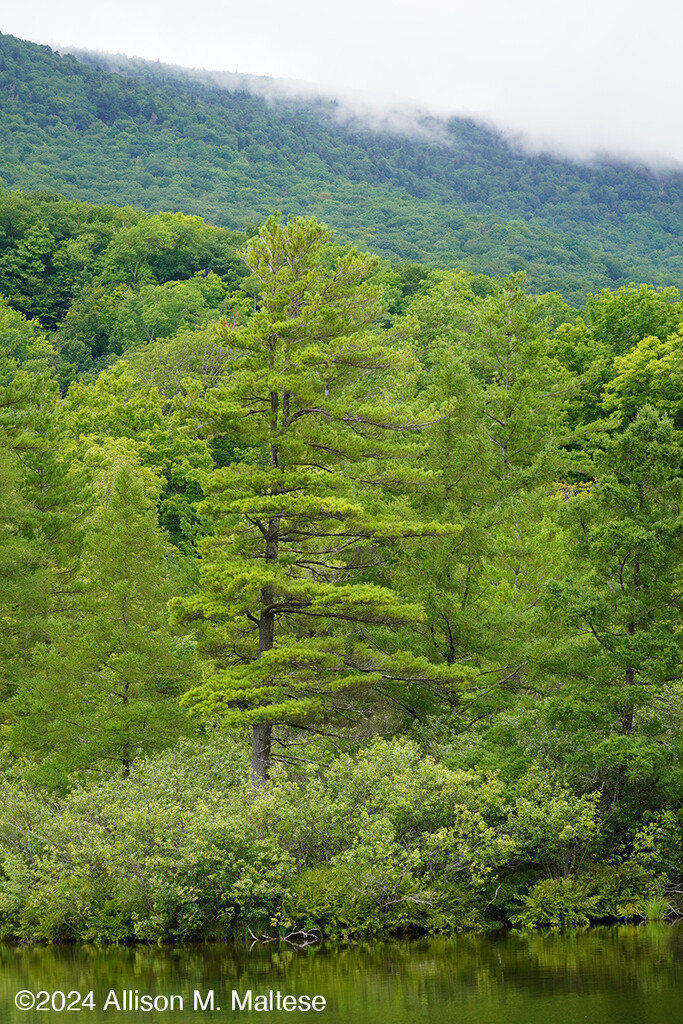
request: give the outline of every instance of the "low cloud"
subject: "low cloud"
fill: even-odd
[[[530,154],[545,153],[582,163],[619,163],[640,164],[656,171],[683,171],[683,147],[677,152],[675,134],[662,133],[660,121],[653,117],[648,129],[634,133],[634,117],[640,112],[639,124],[647,121],[645,100],[641,111],[616,108],[606,120],[600,107],[580,106],[570,94],[558,107],[548,107],[540,91],[523,109],[516,103],[515,94],[520,85],[511,86],[509,100],[499,105],[499,114],[486,109],[487,103],[453,104],[445,94],[431,105],[405,99],[397,101],[391,92],[316,84],[298,79],[194,68],[74,47],[60,47],[59,50],[113,72],[128,74],[150,67],[165,73],[231,92],[245,91],[275,105],[280,102],[317,104],[321,114],[346,127],[388,132],[426,141],[450,145],[448,122],[452,117],[467,117],[502,135],[511,147]]]

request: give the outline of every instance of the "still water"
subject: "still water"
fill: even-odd
[[[667,1024],[683,1021],[683,926],[650,925],[645,927],[596,928],[579,933],[487,936],[464,935],[457,938],[367,943],[344,949],[328,945],[301,950],[273,944],[249,949],[248,945],[196,945],[174,948],[0,947],[0,1023],[5,1024],[53,1024],[58,1021],[121,1024],[163,1020],[177,1024],[271,1021],[313,1022],[326,1024],[568,1024]],[[275,1007],[278,997],[324,997],[325,1010],[255,1010],[257,997],[264,994],[269,1005],[271,991]],[[18,1004],[29,1003],[35,994],[46,1009],[18,1009],[14,997],[23,992]],[[233,1005],[233,990],[243,1006],[251,991],[252,1012]],[[143,996],[158,1007],[145,1011]]]

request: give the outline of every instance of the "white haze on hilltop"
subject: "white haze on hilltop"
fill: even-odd
[[[607,155],[662,166],[680,166],[683,161],[683,123],[679,112],[680,42],[683,28],[683,6],[667,0],[577,0],[561,5],[544,0],[483,0],[424,0],[418,5],[407,0],[345,0],[343,8],[301,0],[261,0],[255,5],[239,0],[166,0],[161,7],[156,0],[23,0],[4,13],[0,30],[49,45],[60,52],[76,50],[125,53],[183,68],[239,68],[242,73],[196,71],[192,73],[224,88],[245,87],[270,99],[282,95],[310,100],[318,96],[340,100],[339,118],[361,117],[365,122],[399,131],[425,131],[419,112],[435,117],[466,116],[504,131],[515,142],[584,160]]]
[[[343,93],[337,90],[294,79],[278,78],[235,72],[188,68],[137,58],[129,58],[122,54],[112,54],[73,48],[63,48],[58,52],[67,53],[115,73],[129,74],[133,69],[150,68],[172,76],[191,80],[203,85],[231,92],[245,92],[263,99],[272,105],[283,101],[307,103],[325,102],[324,113],[337,123],[346,126],[356,121],[375,130],[405,135],[427,141],[448,143],[448,136],[444,120],[413,104],[407,104],[401,109],[392,107],[388,102],[347,91]]]
[[[342,90],[299,80],[226,71],[190,68],[116,54],[67,47],[60,50],[116,73],[127,73],[136,68],[151,67],[171,75],[192,80],[204,85],[232,92],[244,91],[270,102],[287,101],[314,102],[318,100],[329,101],[325,112],[338,123],[346,126],[359,122],[371,129],[404,135],[420,140],[445,144],[449,142],[446,120],[451,117],[468,117],[485,127],[502,135],[513,147],[532,154],[543,152],[585,163],[619,161],[646,165],[656,170],[683,170],[683,160],[654,148],[649,151],[631,144],[609,146],[604,142],[592,145],[578,135],[572,140],[568,135],[563,139],[538,131],[524,131],[513,123],[506,124],[475,112],[426,109],[413,102],[404,102],[401,107],[393,106],[390,96],[379,94],[371,95],[349,89]]]

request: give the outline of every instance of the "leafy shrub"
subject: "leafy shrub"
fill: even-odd
[[[599,830],[598,809],[597,805],[599,794],[595,793],[577,796],[565,785],[553,778],[550,773],[534,765],[519,783],[520,794],[511,806],[508,821],[510,832],[516,841],[520,852],[525,858],[541,864],[550,879],[567,878],[581,866]]]
[[[607,864],[577,877],[543,879],[535,883],[521,899],[522,909],[511,917],[514,924],[526,928],[545,926],[556,928],[586,926],[592,921],[608,918],[618,919],[645,918],[651,916],[654,905],[662,900],[662,882],[640,865],[631,861],[620,864]]]

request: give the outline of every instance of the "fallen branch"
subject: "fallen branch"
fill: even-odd
[[[317,928],[295,930],[284,936],[270,936],[264,933],[256,935],[248,925],[248,931],[253,941],[250,947],[250,951],[257,944],[261,944],[271,942],[284,942],[297,948],[304,948],[315,943],[320,941],[322,937],[322,932]]]

